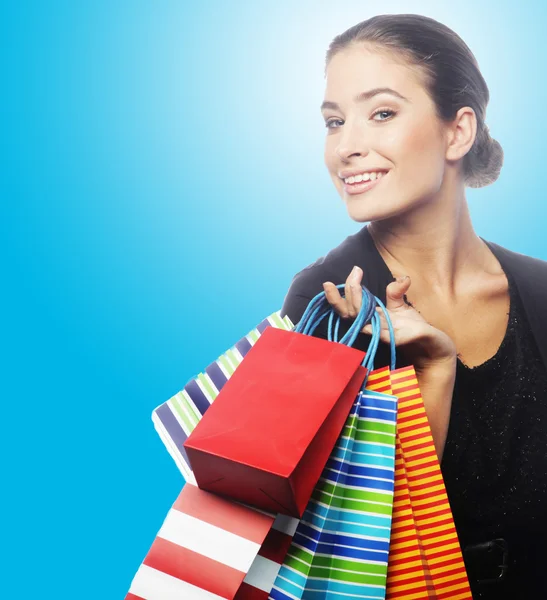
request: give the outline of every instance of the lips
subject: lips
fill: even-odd
[[[390,171],[384,173],[381,177],[373,181],[372,180],[355,183],[350,184],[343,182],[344,191],[349,195],[354,195],[361,194],[373,189],[379,185],[388,175]]]

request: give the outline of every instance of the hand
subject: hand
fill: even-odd
[[[386,289],[386,308],[392,323],[396,345],[403,349],[414,366],[418,379],[438,458],[442,459],[448,428],[456,372],[457,354],[455,344],[447,334],[433,327],[412,307],[406,304],[403,297],[409,289],[411,282],[409,277],[405,277],[389,284]],[[363,274],[361,268],[355,267],[345,282],[345,298],[342,298],[336,286],[329,281],[323,284],[327,300],[342,318],[356,317],[361,307],[362,297],[361,281]],[[380,315],[381,325],[380,338],[383,342],[390,343],[389,331],[382,309],[376,308]],[[372,325],[367,325],[362,329],[363,333],[372,334]]]
[[[412,307],[406,304],[403,297],[407,292],[411,284],[411,279],[407,276],[389,284],[386,289],[386,308],[392,323],[396,347],[400,347],[412,362],[417,372],[421,373],[434,367],[445,365],[449,368],[455,367],[457,354],[455,344],[447,334],[433,327]],[[363,273],[359,267],[354,267],[346,281],[344,290],[346,298],[342,298],[336,286],[330,282],[325,282],[323,286],[327,300],[338,314],[343,318],[355,318],[359,312],[362,301],[362,291],[361,284]],[[377,308],[381,321],[380,340],[386,343],[390,343],[389,330],[382,309]],[[361,332],[372,335],[372,327],[369,323]]]

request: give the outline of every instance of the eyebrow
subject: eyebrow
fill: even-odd
[[[381,94],[389,94],[394,96],[402,100],[409,102],[409,100],[396,91],[391,88],[385,87],[380,88],[375,88],[359,94],[354,98],[354,102],[363,102],[369,100],[375,96]],[[337,103],[329,101],[324,101],[321,106],[321,111],[328,109],[339,110],[339,106]]]

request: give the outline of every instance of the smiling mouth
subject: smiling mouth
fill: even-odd
[[[348,183],[349,182],[343,181],[344,191],[350,195],[360,194],[368,191],[374,188],[384,180],[388,176],[389,171],[383,173],[380,177],[377,177],[373,180],[364,181]]]

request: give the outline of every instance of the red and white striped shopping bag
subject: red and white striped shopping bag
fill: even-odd
[[[167,516],[150,549],[133,580],[125,600],[215,600],[220,599],[255,600],[266,600],[289,545],[298,521],[290,517],[269,515],[201,490],[191,483],[186,483]]]

